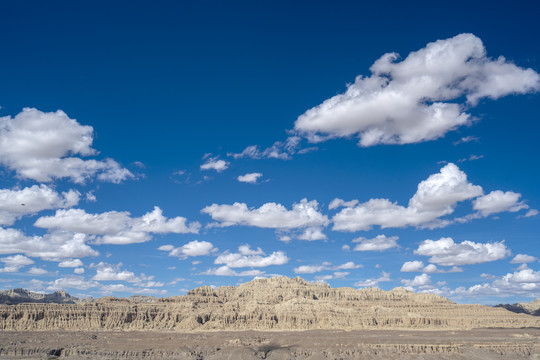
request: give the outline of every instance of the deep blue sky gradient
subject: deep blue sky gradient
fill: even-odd
[[[455,162],[472,154],[485,156],[481,160],[458,163],[471,182],[482,186],[486,192],[499,189],[520,192],[531,208],[540,208],[540,191],[538,187],[540,115],[538,94],[505,97],[496,101],[484,100],[469,112],[479,119],[473,126],[459,128],[439,140],[408,145],[359,148],[354,139],[339,139],[318,144],[318,150],[287,161],[236,159],[224,173],[200,173],[204,153],[225,156],[229,152],[241,152],[248,144],[266,147],[279,140],[283,141],[299,115],[344,90],[359,75],[370,76],[369,68],[383,53],[398,52],[403,58],[430,42],[469,32],[481,38],[490,57],[504,56],[518,65],[540,71],[538,16],[540,3],[532,1],[444,1],[384,2],[336,1],[3,1],[0,5],[0,116],[15,115],[25,106],[49,112],[61,109],[80,123],[95,128],[94,148],[100,151],[98,158],[111,157],[139,175],[139,179],[119,184],[93,182],[81,187],[81,193],[93,189],[99,201],[83,204],[87,212],[128,211],[137,217],[160,205],[167,217],[180,216],[206,224],[212,219],[199,211],[207,205],[243,202],[254,208],[271,201],[288,207],[304,198],[318,201],[325,214],[332,198],[354,199],[387,198],[405,206],[420,182],[441,169],[440,161]],[[414,274],[398,272],[403,262],[421,259],[412,252],[422,240],[451,236],[457,241],[491,242],[505,240],[513,254],[524,253],[539,257],[539,217],[516,219],[516,214],[505,214],[436,230],[390,229],[350,233],[328,231],[328,241],[279,243],[273,230],[242,227],[202,230],[200,235],[158,235],[149,243],[126,245],[99,245],[100,258],[85,261],[121,262],[127,270],[154,276],[164,283],[180,276],[188,280],[166,289],[173,296],[201,282],[218,285],[235,284],[244,279],[196,275],[213,265],[209,257],[194,269],[191,263],[167,256],[156,247],[168,243],[182,244],[195,239],[210,241],[221,250],[234,250],[244,242],[267,251],[284,250],[291,259],[287,265],[263,270],[291,276],[296,265],[352,261],[365,265],[345,279],[331,280],[331,286],[351,286],[355,281],[378,276],[381,270],[390,272],[394,281],[379,284],[389,290]],[[434,281],[445,281],[452,288],[482,283],[481,272],[502,276],[516,268],[509,259],[466,267],[463,273],[431,275]],[[357,236],[372,237],[382,233],[399,236],[401,248],[380,252],[342,252],[341,246]],[[1,187],[32,186],[34,181],[17,179],[3,168]],[[236,181],[237,175],[260,171],[267,181],[253,186]],[[28,275],[0,274],[11,281],[4,287],[24,285]],[[30,234],[42,231],[31,227],[36,218],[20,220],[16,225]],[[478,136],[480,141],[453,146],[463,136]],[[458,301],[501,302],[498,298],[458,299]],[[456,215],[470,213],[470,203],[459,205]],[[180,169],[191,175],[188,184],[185,177],[172,174]],[[72,186],[68,181],[57,181],[58,190]],[[54,263],[35,261],[56,272]],[[514,296],[503,301],[531,300]],[[213,178],[198,184],[205,174]],[[539,263],[529,265],[539,271]],[[133,165],[138,160],[145,168]],[[174,273],[166,266],[176,266]]]

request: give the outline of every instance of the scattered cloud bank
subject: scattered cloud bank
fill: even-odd
[[[335,96],[307,111],[296,120],[294,127],[297,132],[311,141],[317,142],[332,138],[358,136],[360,146],[366,147],[382,144],[406,144],[434,140],[459,127],[471,124],[473,119],[465,110],[476,105],[483,98],[497,99],[507,95],[535,92],[540,89],[540,75],[533,70],[519,67],[501,57],[494,59],[487,57],[482,41],[472,34],[460,34],[455,37],[430,43],[424,48],[410,54],[401,62],[397,53],[387,53],[377,60],[370,68],[372,75],[368,77],[358,76],[353,84],[349,85],[346,92]],[[466,98],[466,103],[456,102],[462,98]]]
[[[247,276],[251,277],[264,276],[265,272],[261,270],[254,269],[242,271],[238,271],[233,269],[246,267],[255,268],[283,265],[287,263],[290,260],[283,251],[275,251],[268,255],[260,248],[253,249],[247,244],[239,246],[238,253],[225,252],[216,257],[214,264],[223,266],[215,268],[211,268],[199,274],[202,275],[225,276]]]
[[[371,278],[364,280],[359,281],[355,283],[354,282],[354,286],[359,287],[376,287],[378,286],[380,282],[384,282],[391,281],[390,274],[391,273],[382,271],[380,276],[377,278]]]
[[[165,284],[151,280],[154,278],[142,274],[138,277],[132,273],[124,270],[118,270],[118,265],[114,265],[99,263],[102,269],[98,270],[99,274],[98,278],[104,278],[106,282],[115,281],[114,278],[122,278],[118,281],[126,281],[130,285],[120,284],[103,284],[94,279],[88,280],[82,276],[78,275],[71,275],[59,278],[52,281],[44,281],[34,279],[30,281],[29,288],[33,290],[44,291],[55,291],[69,289],[74,289],[86,291],[91,289],[99,292],[104,295],[120,292],[124,292],[140,294],[148,294],[165,295],[168,291],[159,288]],[[129,282],[122,279],[129,279]]]
[[[439,269],[435,264],[429,264],[425,266],[422,261],[409,261],[404,263],[400,271],[403,272],[412,272],[435,273],[448,273],[463,272],[462,268],[455,266],[449,269]]]
[[[220,255],[215,259],[214,264],[223,264],[230,268],[253,267],[265,267],[273,265],[282,265],[287,263],[289,259],[283,251],[276,251],[266,257],[265,254],[260,248],[253,250],[247,245],[239,247],[239,253],[227,253]]]
[[[81,209],[57,210],[55,216],[41,217],[33,224],[37,227],[49,229],[66,231],[97,236],[94,242],[102,244],[127,244],[145,242],[151,240],[151,233],[158,233],[162,234],[171,233],[183,234],[192,233],[198,233],[201,225],[197,222],[187,223],[187,219],[183,217],[168,218],[164,217],[161,209],[156,206],[152,212],[147,213],[141,217],[137,218],[132,218],[129,212],[124,212],[112,211],[99,214],[90,214]]]
[[[9,273],[18,272],[21,268],[34,263],[33,260],[25,256],[19,254],[19,255],[10,256],[6,257],[0,258],[0,262],[5,264],[3,268],[0,268],[0,273]]]
[[[312,147],[308,148],[300,149],[300,143],[302,138],[298,136],[289,136],[284,142],[278,141],[271,146],[263,150],[262,151],[258,145],[252,145],[247,147],[240,153],[230,153],[227,155],[237,159],[243,158],[258,159],[276,159],[287,160],[291,159],[293,155],[298,153],[301,154],[317,149]]]
[[[243,203],[235,203],[231,205],[223,205],[213,204],[202,209],[201,212],[210,215],[214,221],[218,221],[213,226],[225,227],[239,225],[276,229],[280,230],[301,229],[305,229],[299,238],[305,240],[317,240],[326,238],[320,229],[328,225],[329,223],[328,217],[319,212],[318,207],[318,201],[309,201],[303,198],[300,202],[293,205],[291,210],[287,210],[283,205],[274,203],[267,203],[258,208],[248,208],[247,204]]]
[[[502,297],[515,296],[540,297],[540,271],[535,271],[529,268],[526,268],[507,274],[488,283],[474,285],[468,288],[462,287],[458,288],[452,293],[456,295],[467,296],[472,296],[476,297],[481,296],[497,296]]]
[[[70,118],[61,110],[54,112],[43,112],[33,108],[25,108],[14,117],[0,117],[0,164],[16,172],[17,177],[24,179],[30,179],[40,182],[49,182],[55,179],[67,178],[76,183],[83,183],[95,177],[102,181],[118,183],[134,176],[129,171],[112,159],[98,160],[84,160],[73,155],[89,156],[96,155],[97,151],[91,147],[93,140],[93,127],[80,125],[76,120]]]
[[[477,243],[470,241],[464,241],[458,244],[451,238],[442,238],[439,240],[426,240],[422,242],[414,253],[419,255],[430,256],[429,262],[440,265],[445,266],[476,264],[500,260],[510,255],[510,250],[504,245],[504,241],[489,243]]]
[[[115,265],[101,262],[97,264],[93,264],[90,266],[96,268],[96,274],[92,278],[92,280],[99,281],[122,281],[132,283],[136,286],[143,287],[163,287],[165,284],[161,282],[154,281],[154,276],[146,276],[145,274],[141,274],[137,277],[133,272],[125,270],[121,270],[121,264]]]
[[[61,261],[68,258],[81,258],[91,256],[97,256],[99,253],[86,244],[89,239],[87,234],[76,233],[76,234],[60,231],[49,233],[42,236],[27,236],[19,230],[8,228],[9,229],[0,228],[0,254],[10,254],[21,253],[27,256],[41,258],[45,260],[56,261]]]
[[[351,261],[340,265],[334,266],[329,262],[324,262],[319,265],[304,265],[294,268],[293,270],[295,274],[310,274],[329,270],[333,271],[342,270],[349,270],[361,268],[364,266],[360,264],[356,264]],[[321,280],[330,280],[328,279],[318,279]]]
[[[238,276],[240,277],[245,276],[253,277],[260,276],[264,276],[266,272],[259,270],[254,270],[236,271],[232,269],[225,265],[220,267],[216,268],[209,269],[199,274],[203,275],[224,276]]]

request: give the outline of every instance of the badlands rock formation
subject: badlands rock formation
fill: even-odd
[[[55,329],[78,330],[106,329],[111,330],[169,330],[190,331],[213,330],[281,330],[334,329],[356,330],[367,329],[460,329],[498,327],[512,328],[540,327],[540,318],[522,314],[515,314],[504,309],[477,305],[459,305],[443,297],[432,294],[418,294],[399,288],[387,292],[376,288],[357,290],[350,288],[332,288],[324,284],[312,284],[300,278],[275,278],[254,280],[236,287],[230,286],[215,289],[205,286],[190,291],[187,295],[159,299],[155,302],[134,302],[126,299],[108,298],[99,299],[94,302],[78,304],[36,304],[0,305],[0,330],[50,330]]]

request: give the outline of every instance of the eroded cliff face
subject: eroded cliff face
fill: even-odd
[[[373,288],[358,290],[350,288],[332,288],[323,284],[312,284],[300,278],[291,279],[283,277],[255,280],[236,287],[223,287],[215,289],[206,286],[192,290],[187,295],[161,299],[153,303],[141,303],[111,298],[84,304],[24,304],[0,306],[0,330],[48,330],[55,329],[78,330],[102,329],[143,330],[180,330],[184,331],[217,330],[296,330],[319,329],[404,329],[417,328],[460,329],[495,327],[515,328],[540,326],[540,318],[510,312],[504,309],[477,305],[458,305],[443,297],[432,294],[415,294],[400,287],[388,292]]]

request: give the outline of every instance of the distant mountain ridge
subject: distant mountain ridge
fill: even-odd
[[[44,294],[32,292],[21,288],[0,291],[0,303],[2,304],[13,305],[23,303],[45,303],[68,304],[76,304],[82,302],[82,300],[71,295],[64,291],[59,291],[49,294]]]
[[[25,303],[38,303],[61,304],[80,304],[98,301],[101,299],[96,299],[91,297],[82,299],[75,297],[64,291],[57,291],[53,293],[47,294],[32,292],[28,290],[20,288],[0,291],[0,304],[13,305]],[[158,298],[153,296],[139,295],[134,295],[127,298],[118,299],[124,301],[128,301],[138,303],[149,303],[157,301]]]
[[[538,298],[528,303],[503,304],[499,304],[494,307],[501,307],[513,312],[518,313],[522,313],[536,316],[540,316],[540,298]]]

